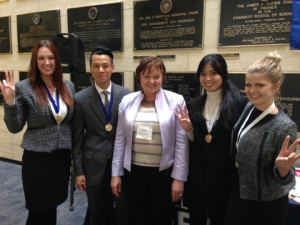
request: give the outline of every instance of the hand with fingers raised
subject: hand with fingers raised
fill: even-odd
[[[277,167],[278,173],[280,178],[285,178],[288,174],[290,169],[295,162],[300,158],[300,154],[296,154],[294,151],[294,150],[299,143],[300,140],[298,138],[288,149],[288,145],[290,138],[290,136],[288,135],[285,140],[282,146],[282,148],[278,156],[275,161],[276,169]]]
[[[187,107],[188,106],[184,105],[184,109],[183,110],[180,104],[178,104],[178,106],[180,110],[180,111],[178,114],[175,110],[174,112],[180,124],[185,131],[185,132],[189,132],[192,131],[192,126],[188,113]]]
[[[15,87],[14,78],[12,72],[13,71],[5,71],[5,75],[6,79],[1,82],[1,79],[0,82],[0,88],[4,98],[7,105],[12,105],[14,103],[15,95]]]

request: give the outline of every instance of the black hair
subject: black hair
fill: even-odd
[[[111,63],[113,66],[113,59],[114,57],[110,49],[106,47],[98,47],[94,48],[90,56],[89,60],[90,62],[90,66],[92,61],[92,56],[96,54],[97,55],[108,55],[111,59]]]
[[[230,128],[230,121],[235,111],[233,98],[239,95],[239,90],[229,81],[228,76],[227,64],[224,58],[219,54],[209,54],[204,57],[200,62],[198,67],[197,74],[198,81],[199,81],[200,73],[204,70],[205,65],[210,64],[213,69],[217,73],[222,77],[221,92],[220,111],[220,115],[219,119],[226,128]],[[198,114],[197,117],[203,119],[204,119],[203,112],[204,107],[207,95],[206,92],[199,82],[200,88],[200,92],[206,97],[200,98],[195,102],[194,106]]]

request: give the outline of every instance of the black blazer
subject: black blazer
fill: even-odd
[[[206,99],[206,95],[192,99],[191,100],[188,105],[190,118],[192,123],[195,139],[190,145],[190,164],[188,181],[191,181],[191,185],[194,181],[207,186],[217,186],[228,185],[232,182],[233,176],[233,166],[230,149],[232,128],[242,112],[247,102],[247,98],[243,96],[238,96],[234,98],[234,103],[236,109],[230,120],[230,127],[227,128],[218,120],[215,124],[210,134],[212,135],[212,140],[210,144],[206,143],[204,138],[208,133],[205,120],[198,118],[198,112],[200,109],[195,108],[195,102],[200,100],[204,104]]]
[[[74,166],[75,176],[81,175],[85,175],[87,183],[90,185],[98,185],[101,183],[108,159],[112,158],[114,144],[117,124],[119,103],[125,95],[132,92],[131,90],[115,84],[111,82],[113,90],[113,100],[111,122],[113,129],[109,133],[105,129],[105,125],[108,124],[100,103],[99,96],[94,84],[87,88],[79,92],[74,95],[75,107],[75,111],[72,123],[72,140],[73,144],[72,149],[72,153]]]

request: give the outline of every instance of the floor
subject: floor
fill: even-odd
[[[25,203],[23,190],[21,176],[21,165],[14,163],[1,160],[0,161],[0,223],[4,225],[24,225],[26,221],[27,215],[27,211],[25,207]],[[74,210],[70,212],[70,193],[67,200],[62,204],[58,207],[57,220],[57,225],[82,225],[84,220],[87,205],[86,194],[78,190],[75,190],[74,195]]]

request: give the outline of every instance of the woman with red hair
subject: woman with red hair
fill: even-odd
[[[71,157],[70,158],[71,140],[71,135],[70,124],[73,114],[73,103],[74,85],[69,81],[63,80],[61,65],[58,53],[53,43],[47,40],[40,40],[33,47],[29,69],[28,78],[15,84],[12,72],[5,72],[6,80],[0,81],[0,85],[4,98],[4,120],[8,129],[12,133],[19,133],[27,122],[27,129],[24,134],[21,146],[24,150],[22,161],[22,175],[23,185],[26,203],[26,207],[29,211],[26,225],[36,224],[51,225],[56,224],[56,210],[57,206],[66,200],[68,193],[68,185]]]

